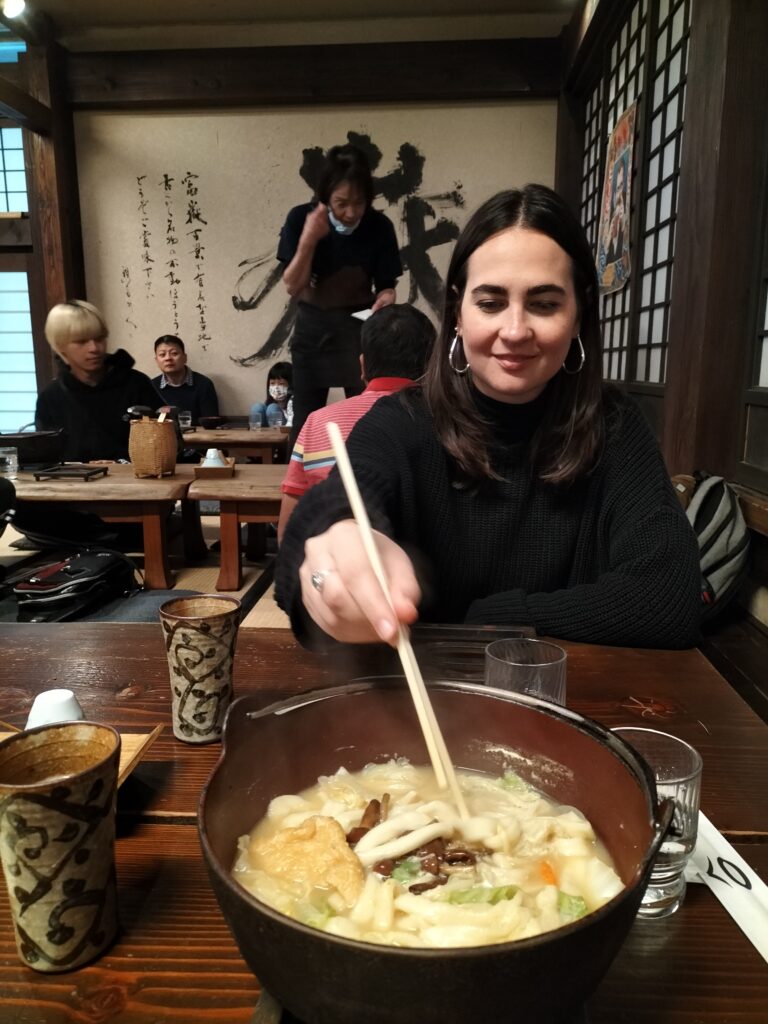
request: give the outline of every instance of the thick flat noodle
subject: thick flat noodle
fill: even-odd
[[[242,839],[234,876],[252,893],[279,910],[333,934],[364,941],[411,947],[461,947],[510,941],[566,926],[603,905],[624,888],[588,820],[575,808],[557,805],[510,772],[498,779],[471,773],[457,773],[470,818],[462,820],[444,792],[438,791],[431,771],[398,760],[351,774],[341,770],[300,795],[281,796],[272,801],[267,817]],[[386,816],[377,812],[378,801],[386,806]]]

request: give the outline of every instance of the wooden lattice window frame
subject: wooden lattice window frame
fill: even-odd
[[[768,493],[768,195],[764,199],[762,259],[758,265],[758,276],[752,324],[750,352],[747,361],[747,375],[743,396],[740,435],[740,449],[736,473],[737,481]]]
[[[601,299],[605,377],[637,393],[662,396],[666,371],[669,311],[673,272],[674,239],[692,0],[633,0],[605,46],[599,77],[586,94],[581,186],[581,219],[595,252],[598,230],[593,191],[595,178],[602,184],[607,141],[616,121],[632,102],[638,102],[632,176],[631,231],[631,274],[627,286]],[[661,225],[654,222],[665,188],[665,204],[671,196],[671,209]],[[674,164],[659,176],[654,170],[670,153]],[[667,110],[676,106],[676,118],[666,127]],[[595,119],[601,120],[599,145],[595,140]],[[677,78],[669,90],[670,78]]]
[[[656,8],[650,48],[649,88],[646,95],[642,202],[635,263],[637,267],[633,288],[633,308],[637,309],[631,371],[634,384],[663,386],[665,382],[669,332],[669,313],[674,267],[675,235],[687,75],[688,44],[690,32],[691,0],[660,0]]]

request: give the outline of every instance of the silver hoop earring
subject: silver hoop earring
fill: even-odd
[[[455,373],[459,375],[465,375],[470,368],[465,356],[465,365],[463,369],[459,369],[455,363],[455,354],[457,347],[462,341],[457,329],[452,340],[449,352],[448,361],[450,369]]]
[[[563,361],[562,368],[565,373],[571,375],[575,375],[581,372],[586,360],[584,348],[580,337],[578,334],[575,339],[578,345],[580,357],[580,361],[578,367],[574,369],[569,369],[566,365],[566,361]]]

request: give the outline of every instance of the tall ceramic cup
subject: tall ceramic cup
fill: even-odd
[[[233,598],[216,595],[200,595],[171,600],[161,605],[159,611],[169,665],[171,685],[173,730],[175,737],[189,743],[203,744],[220,740],[226,712],[232,699],[232,671],[240,612],[240,602]]]
[[[112,943],[118,925],[114,858],[115,806],[121,740],[119,734],[109,726],[80,721],[48,725],[12,736],[0,744],[0,853],[15,930],[17,949],[22,962],[38,971],[51,973],[74,969],[94,959]]]

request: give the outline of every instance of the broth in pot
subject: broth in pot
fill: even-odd
[[[359,941],[404,947],[470,947],[527,938],[567,925],[604,905],[624,888],[608,854],[581,811],[554,802],[509,770],[499,777],[460,771],[456,774],[470,814],[463,819],[445,792],[438,789],[431,769],[415,766],[402,759],[368,766],[356,774],[340,769],[300,794],[282,795],[271,800],[266,817],[239,841],[233,877],[253,895],[285,915],[327,933]]]

